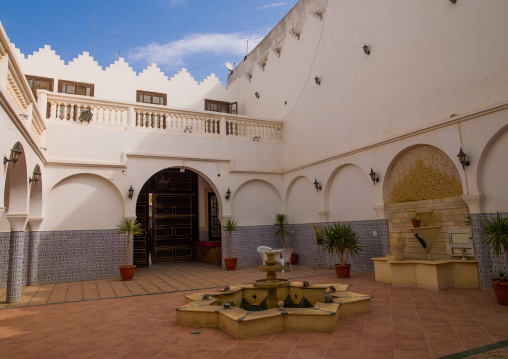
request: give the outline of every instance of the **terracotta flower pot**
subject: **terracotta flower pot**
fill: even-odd
[[[231,258],[224,258],[225,265],[227,270],[230,271],[236,270],[235,269],[237,265],[237,257],[233,257]]]
[[[132,280],[135,273],[135,270],[136,266],[134,265],[130,265],[132,266],[120,266],[120,274],[122,278],[123,281],[130,281]]]
[[[507,305],[508,307],[508,282],[505,282],[499,281],[495,279],[491,279],[490,282],[493,287],[494,292],[496,296],[497,302],[502,305]]]
[[[334,265],[337,277],[338,278],[350,278],[350,270],[351,264],[339,265],[341,264],[336,264]]]
[[[291,256],[290,261],[291,265],[297,264],[296,263],[298,255],[297,253],[292,253]]]
[[[412,221],[412,225],[415,229],[416,228],[420,227],[421,223],[421,220],[420,219],[414,220],[412,218],[411,223]]]

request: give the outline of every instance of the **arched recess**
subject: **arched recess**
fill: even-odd
[[[6,173],[7,171],[4,194],[5,213],[10,215],[19,214],[28,214],[28,197],[29,199],[27,167],[25,152],[22,145],[19,142],[14,145],[20,144],[19,146],[23,152],[16,163],[8,162]]]
[[[53,187],[48,194],[43,204],[44,220],[41,226],[41,231],[74,230],[84,230],[113,229],[123,216],[125,212],[123,198],[117,187],[113,185],[110,181],[99,175],[87,173],[81,173],[64,178]]]
[[[408,148],[402,151],[393,159],[388,168],[384,184],[383,192],[385,204],[392,203],[427,200],[431,199],[462,196],[463,190],[460,175],[454,163],[446,153],[436,147],[428,145],[416,145]]]
[[[320,221],[318,210],[318,203],[316,190],[312,181],[304,176],[298,176],[292,180],[288,187],[285,198],[286,212],[290,223],[312,223]]]
[[[232,212],[233,218],[237,221],[240,226],[259,225],[270,225],[274,223],[275,214],[282,212],[282,198],[280,192],[270,183],[264,180],[256,179],[250,180],[242,184],[235,192],[232,196]]]
[[[420,236],[427,244],[432,243],[428,248],[432,259],[449,259],[451,255],[448,247],[448,231],[453,230],[467,230],[471,228],[463,223],[468,213],[468,208],[462,200],[463,189],[460,175],[456,166],[452,160],[445,152],[434,146],[421,144],[409,147],[400,152],[391,162],[386,173],[383,191],[385,203],[385,210],[389,223],[390,231],[400,231],[406,240],[405,258],[412,259],[428,259],[429,255],[413,234],[410,228],[412,227],[410,219],[417,212],[433,212],[428,222],[422,224],[422,231],[427,227],[439,228],[438,232],[432,235],[419,232]]]
[[[332,174],[329,179],[325,188],[325,204],[329,211],[329,221],[343,221],[366,220],[377,219],[378,217],[373,207],[372,182],[367,174],[354,164],[349,164],[338,167]]]
[[[508,152],[508,124],[495,134],[489,141],[482,152],[478,165],[478,186],[479,192],[484,194],[485,198],[484,207],[484,212],[488,213],[503,212],[508,212],[508,188],[507,184],[508,172],[508,166],[505,165]]]
[[[29,212],[30,218],[42,218],[42,200],[43,178],[42,174],[37,181],[29,181],[30,191],[30,198],[29,205],[30,203]],[[34,174],[37,171],[41,172],[39,165],[36,165],[33,172]]]

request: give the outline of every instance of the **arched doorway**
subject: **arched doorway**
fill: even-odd
[[[146,181],[139,193],[136,204],[136,215],[140,223],[144,225],[146,230],[143,236],[134,238],[134,263],[139,266],[148,266],[150,262],[154,264],[167,262],[188,261],[196,259],[193,255],[193,242],[214,240],[220,243],[220,223],[218,219],[219,211],[217,197],[206,179],[195,172],[185,168],[170,168],[159,171]]]

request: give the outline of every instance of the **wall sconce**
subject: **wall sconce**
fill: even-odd
[[[318,179],[315,179],[314,183],[313,183],[317,191],[317,192],[322,189],[322,188],[321,184],[316,180]]]
[[[36,187],[39,178],[40,180],[41,174],[39,165],[36,165],[33,172],[33,177],[31,178],[29,178],[29,185],[32,182],[34,182]]]
[[[10,159],[4,156],[4,165],[8,162],[12,162],[14,167],[16,162],[18,161],[20,156],[23,152],[21,149],[20,144],[18,141],[14,146],[10,151],[11,151]]]
[[[366,44],[364,44],[363,49],[364,53],[368,55],[370,55],[370,49],[368,45]]]
[[[260,97],[260,96],[259,92],[255,92],[255,97],[259,99]]]
[[[369,174],[370,177],[374,184],[375,186],[376,182],[379,182],[379,177],[376,177],[376,173],[374,172],[372,168],[371,169],[371,170]]]
[[[253,141],[255,141],[259,142],[260,138],[260,136],[254,136],[253,139]]]
[[[226,200],[230,201],[229,200],[231,195],[231,192],[229,188],[228,189],[226,193],[226,197],[225,195]]]
[[[463,151],[461,147],[458,155],[456,156],[458,157],[460,162],[462,165],[464,170],[465,170],[465,166],[469,166],[470,165],[470,161],[466,160],[466,156],[467,156]]]
[[[134,190],[132,186],[132,184],[128,190],[128,196],[132,201]]]
[[[184,133],[186,133],[188,131],[190,134],[192,131],[192,126],[186,126],[185,130],[184,128]]]
[[[453,4],[456,4],[457,0],[451,0],[449,1]]]
[[[93,115],[89,109],[83,109],[80,114],[79,119],[81,122],[85,121],[89,123],[92,119]]]
[[[319,85],[321,84],[321,80],[317,75],[314,80],[315,80],[316,84]]]
[[[28,120],[29,116],[25,114],[21,113],[17,114],[24,120]]]

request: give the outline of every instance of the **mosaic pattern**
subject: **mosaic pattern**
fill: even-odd
[[[374,273],[374,265],[371,258],[383,256],[389,253],[388,220],[371,220],[363,221],[343,222],[351,224],[360,237],[361,244],[366,248],[357,256],[348,260],[352,265],[352,270]],[[241,227],[233,233],[233,256],[238,256],[238,267],[262,265],[262,260],[256,248],[262,245],[277,248],[283,247],[282,240],[274,235],[274,228],[271,224],[267,226],[249,226]],[[298,255],[298,264],[313,266],[330,267],[336,262],[331,255],[327,255],[323,252],[322,247],[317,245],[312,224],[293,224],[289,226],[290,234],[287,239],[288,247],[292,248]],[[222,232],[223,257],[229,257],[228,232]],[[329,225],[333,223],[325,223],[322,225]]]
[[[508,340],[504,340],[495,343],[472,349],[438,358],[439,359],[461,359],[465,358],[474,359],[495,359],[508,358]]]
[[[10,242],[9,261],[7,280],[7,288],[6,299],[7,303],[14,303],[20,300],[23,285],[26,284],[26,271],[28,260],[27,252],[29,237],[28,232],[17,232],[11,232]]]
[[[33,232],[29,232],[30,238],[29,248],[28,253],[28,263],[30,264],[27,269],[27,285],[37,285],[37,276],[39,265],[40,241],[40,232],[36,231],[31,231]]]
[[[0,232],[0,288],[6,287],[7,279],[7,275],[9,258],[10,236],[10,232]]]
[[[401,157],[392,168],[390,175],[390,181],[388,185],[388,197],[390,203],[425,200],[426,199],[452,197],[459,196],[463,194],[460,176],[454,164],[446,154],[437,148],[430,146],[420,146],[405,153]]]
[[[482,225],[485,223],[486,219],[497,214],[471,214],[471,220],[473,231],[473,238],[475,250],[475,256],[479,263],[478,265],[480,282],[481,287],[486,288],[491,288],[490,280],[494,274],[500,271],[508,272],[506,255],[499,257],[495,257],[490,247],[483,244],[485,237],[481,229]],[[503,217],[508,217],[508,213],[502,213]]]

